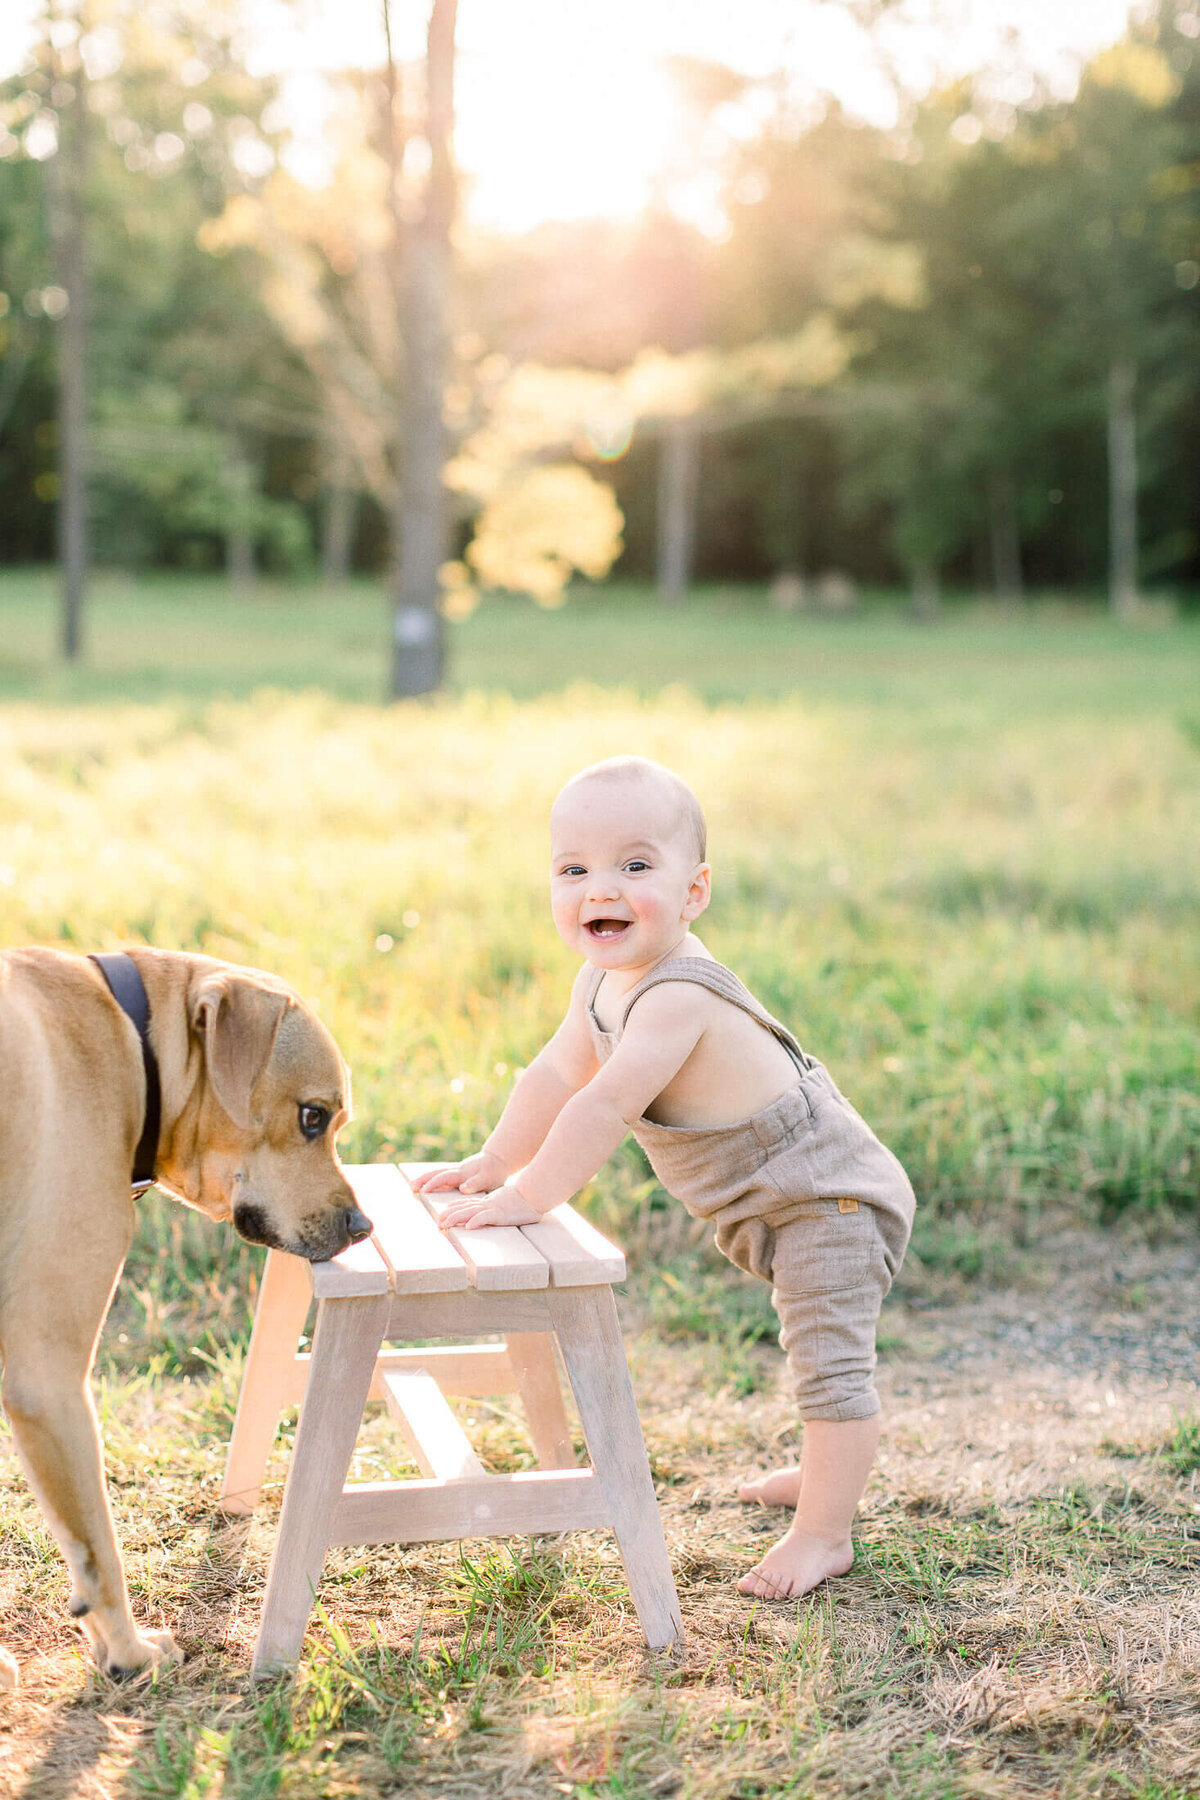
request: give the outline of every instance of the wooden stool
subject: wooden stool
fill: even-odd
[[[364,1165],[344,1170],[374,1227],[373,1236],[329,1262],[314,1264],[272,1249],[267,1256],[220,1503],[231,1514],[254,1509],[282,1408],[302,1402],[251,1670],[263,1675],[297,1660],[328,1547],[339,1544],[408,1543],[612,1527],[646,1639],[655,1649],[682,1637],[681,1618],[611,1291],[626,1271],[622,1253],[567,1205],[532,1226],[442,1233],[435,1220],[452,1195],[419,1197],[392,1165]],[[515,1390],[522,1398],[540,1467],[537,1471],[489,1476],[479,1462],[444,1397]],[[345,1484],[364,1406],[381,1400],[399,1423],[425,1479]],[[593,1467],[576,1467],[555,1361],[556,1340],[574,1393]],[[387,1349],[386,1340],[420,1340],[482,1333],[502,1334],[504,1342],[436,1348]],[[311,1355],[296,1354],[312,1296],[319,1306]]]

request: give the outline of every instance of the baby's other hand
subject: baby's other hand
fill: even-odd
[[[488,1151],[481,1151],[461,1162],[418,1175],[411,1183],[415,1191],[432,1193],[442,1190],[457,1190],[463,1193],[487,1193],[502,1186],[509,1172],[495,1155]]]
[[[516,1188],[504,1185],[488,1195],[449,1202],[438,1221],[443,1230],[459,1227],[471,1230],[482,1227],[496,1225],[518,1226],[537,1222],[544,1216],[531,1208]]]

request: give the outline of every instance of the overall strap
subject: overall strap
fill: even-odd
[[[623,1032],[631,1010],[641,996],[652,987],[667,981],[689,981],[708,989],[748,1014],[772,1034],[788,1053],[802,1075],[813,1067],[813,1060],[802,1049],[790,1031],[771,1015],[730,969],[710,958],[680,957],[669,959],[661,964],[634,989],[627,1000],[620,1028]]]
[[[594,1003],[601,984],[604,979],[606,971],[602,968],[591,965],[587,981],[585,995],[585,1007],[590,1019],[594,1015]]]
[[[124,953],[93,954],[89,957],[99,969],[117,1002],[137,1029],[141,1048],[146,1087],[145,1117],[142,1134],[135,1154],[132,1172],[132,1188],[141,1191],[153,1184],[161,1121],[161,1090],[157,1060],[149,1038],[150,1008],[143,980],[132,958]]]

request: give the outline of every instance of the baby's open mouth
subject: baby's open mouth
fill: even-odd
[[[596,939],[613,939],[623,934],[629,927],[630,922],[618,919],[596,919],[588,922],[585,928]]]

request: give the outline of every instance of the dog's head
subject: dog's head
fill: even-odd
[[[336,1135],[349,1116],[349,1074],[331,1035],[291,989],[273,977],[254,970],[217,965],[200,975],[189,996],[189,1024],[201,1071],[190,1110],[191,1166],[186,1198],[214,1217],[229,1218],[247,1241],[286,1250],[314,1261],[327,1259],[369,1234],[371,1228],[342,1172],[335,1146]]]

